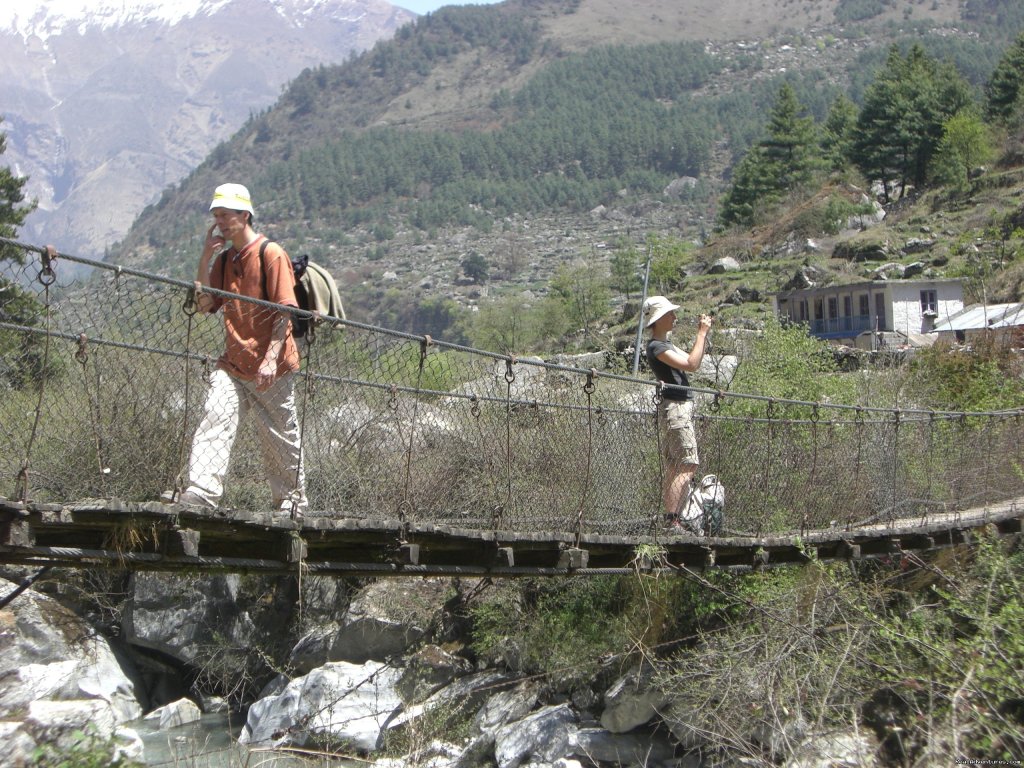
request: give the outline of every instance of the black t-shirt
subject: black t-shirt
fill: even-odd
[[[670,342],[655,339],[651,339],[647,344],[646,353],[649,364],[656,378],[663,383],[687,387],[690,385],[685,372],[675,368],[658,359],[658,355],[676,348]],[[662,393],[663,399],[677,401],[684,401],[689,399],[689,391],[672,388],[664,388]]]

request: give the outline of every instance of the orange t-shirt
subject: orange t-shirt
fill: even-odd
[[[289,257],[282,247],[272,242],[266,247],[264,255],[264,277],[261,273],[259,248],[265,237],[261,235],[238,252],[233,248],[212,263],[209,283],[214,288],[287,306],[298,306],[294,291],[294,275]],[[218,366],[242,380],[253,380],[265,356],[271,339],[274,322],[279,313],[267,307],[240,300],[217,297],[216,307],[223,310],[226,343],[224,352],[218,362]],[[278,360],[277,376],[299,369],[299,353],[289,325],[283,348]]]

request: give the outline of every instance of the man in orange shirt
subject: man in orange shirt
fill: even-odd
[[[256,416],[262,456],[273,497],[275,513],[301,517],[307,505],[294,391],[294,374],[299,368],[299,353],[291,331],[290,315],[254,303],[197,292],[197,308],[208,313],[223,311],[226,346],[213,374],[202,420],[194,436],[188,470],[189,485],[176,499],[180,504],[215,509],[223,493],[223,484],[238,426],[250,411]],[[197,272],[197,287],[209,287],[282,305],[297,307],[291,262],[284,249],[253,230],[254,212],[249,192],[242,184],[226,183],[216,188],[210,207],[215,222],[208,228]]]

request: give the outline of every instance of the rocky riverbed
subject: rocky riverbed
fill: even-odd
[[[185,577],[154,574],[126,575],[117,600],[118,625],[100,630],[94,623],[97,595],[82,595],[80,573],[64,583],[57,576],[18,596],[0,612],[0,762],[26,766],[41,749],[67,753],[87,735],[88,746],[104,745],[112,761],[123,758],[146,763],[177,751],[176,764],[209,765],[212,753],[238,756],[241,748],[334,748],[384,766],[430,765],[434,768],[584,766],[704,766],[701,735],[652,683],[654,667],[607,664],[591,685],[564,690],[554,681],[522,675],[510,653],[483,660],[468,653],[457,604],[474,585],[443,579],[392,579],[366,583],[236,576]],[[804,723],[795,723],[785,750],[776,736],[765,735],[764,751],[788,766],[867,765],[874,747],[866,736],[854,734],[810,735]],[[194,735],[204,727],[218,736],[198,749]],[[438,722],[460,723],[457,732],[437,732]]]

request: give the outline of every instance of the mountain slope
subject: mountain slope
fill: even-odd
[[[297,78],[271,111],[254,118],[146,213],[113,255],[116,260],[185,275],[191,271],[210,188],[228,178],[247,181],[256,195],[259,224],[295,252],[307,251],[336,270],[361,318],[417,330],[409,313],[421,302],[476,303],[483,293],[526,287],[542,293],[558,268],[601,261],[618,242],[641,247],[649,234],[697,239],[710,229],[732,161],[757,137],[775,91],[785,79],[819,121],[838,92],[861,90],[893,41],[912,39],[963,64],[976,86],[985,80],[1000,50],[981,40],[993,31],[969,16],[982,8],[1021,21],[1010,0],[937,1],[926,7],[896,0],[867,5],[881,10],[855,22],[835,23],[862,6],[855,2],[767,3],[743,17],[740,2],[646,2],[619,7],[604,0],[519,0],[488,7],[445,8],[401,30],[396,37],[344,65],[313,69]],[[761,30],[785,22],[803,25],[772,36],[721,40],[746,20]],[[468,257],[492,266],[489,285],[464,285],[461,263]],[[717,9],[723,31],[686,49],[686,36],[715,26],[706,15]],[[661,36],[677,41],[637,46],[616,43]]]
[[[9,4],[0,19],[0,95],[8,144],[5,161],[30,178],[27,193],[39,199],[40,209],[30,217],[22,233],[28,240],[49,242],[71,252],[95,256],[124,233],[137,215],[164,187],[185,175],[250,115],[276,100],[283,84],[307,67],[341,60],[389,35],[414,16],[381,0],[180,0],[169,3],[112,3],[99,6],[50,4],[35,12]]]

